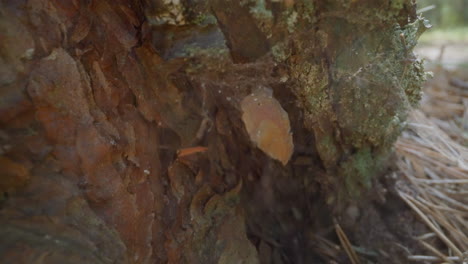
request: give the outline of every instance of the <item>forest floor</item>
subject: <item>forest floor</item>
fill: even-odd
[[[327,263],[387,263],[391,264],[408,263],[439,263],[468,264],[468,52],[464,51],[468,45],[451,43],[444,48],[440,45],[430,45],[420,46],[416,51],[420,57],[426,58],[426,70],[432,72],[433,76],[424,84],[422,100],[417,108],[412,110],[407,121],[407,126],[395,145],[395,155],[390,161],[389,167],[374,185],[369,198],[357,209],[350,207],[346,210],[345,218],[335,219],[333,227],[315,233],[312,237],[314,253]],[[353,222],[353,217],[359,220]]]
[[[416,49],[416,53],[421,57],[425,59],[429,67],[433,66],[436,62],[441,64],[447,69],[454,69],[459,68],[468,67],[468,42],[461,42],[457,43],[437,44],[432,44],[426,43],[421,45]],[[439,61],[439,56],[441,58]]]
[[[410,115],[407,128],[397,142],[395,147],[396,153],[395,189],[400,198],[410,207],[417,216],[416,220],[425,225],[427,231],[417,230],[412,231],[413,241],[422,246],[423,252],[413,252],[407,248],[408,260],[417,263],[468,263],[468,79],[468,43],[463,42],[441,45],[422,45],[416,51],[420,56],[426,58],[427,70],[432,71],[435,76],[426,82],[422,101],[418,109],[414,109]],[[407,224],[415,227],[415,222]]]
[[[391,169],[387,171],[381,181],[374,186],[378,198],[368,205],[361,216],[358,224],[353,227],[342,230],[338,223],[334,226],[341,245],[335,245],[341,255],[347,255],[347,260],[330,257],[328,263],[445,263],[464,264],[468,263],[468,42],[444,43],[432,42],[438,44],[425,44],[418,47],[415,52],[425,60],[426,70],[433,72],[433,78],[429,78],[423,88],[423,96],[418,108],[412,110],[407,121],[407,127],[395,144],[395,156],[390,165]]]

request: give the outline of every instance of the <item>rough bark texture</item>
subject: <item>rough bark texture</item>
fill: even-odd
[[[331,225],[333,215],[347,227],[357,224],[355,239],[365,247],[384,249],[391,233],[384,227],[375,234],[363,234],[369,218],[374,224],[383,222],[375,209],[359,210],[358,197],[363,197],[401,129],[410,105],[417,103],[424,74],[421,65],[411,53],[417,38],[426,26],[415,14],[415,7],[411,0],[246,1],[228,0],[197,1],[129,0],[72,1],[14,0],[0,2],[0,125],[0,188],[1,194],[0,227],[0,256],[7,263],[174,263],[310,263],[324,258],[316,247],[315,232]],[[245,128],[245,120],[259,120],[254,132]],[[242,100],[260,94],[248,103],[258,102],[258,109]],[[383,255],[377,261],[392,262]]]

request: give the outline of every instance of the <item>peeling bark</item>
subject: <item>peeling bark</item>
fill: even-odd
[[[313,233],[331,224],[332,217],[346,217],[347,209],[360,204],[403,125],[409,106],[417,104],[424,73],[421,64],[411,53],[418,37],[426,27],[425,21],[417,17],[411,0],[374,1],[370,0],[346,1],[162,1],[158,0],[78,1],[13,0],[0,3],[0,26],[2,37],[0,45],[0,206],[0,256],[8,263],[69,263],[314,263],[323,258],[314,245]],[[260,98],[261,110],[269,119],[259,131],[268,135],[259,140],[246,123],[246,97],[255,96],[259,88],[271,91],[272,98]]]

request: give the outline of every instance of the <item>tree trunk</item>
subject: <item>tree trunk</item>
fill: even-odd
[[[333,217],[348,229],[366,212],[362,207],[369,198],[368,191],[402,128],[408,109],[418,102],[425,71],[411,52],[418,37],[426,27],[424,21],[416,17],[414,1],[334,0],[321,1],[293,0],[224,1],[106,0],[95,1],[75,0],[7,0],[0,3],[0,83],[1,87],[0,116],[0,180],[1,202],[0,256],[7,263],[315,263],[327,259],[317,247],[316,231],[332,226]],[[345,256],[335,256],[337,262]]]

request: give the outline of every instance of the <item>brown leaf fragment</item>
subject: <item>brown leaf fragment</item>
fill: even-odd
[[[182,157],[187,156],[201,152],[205,152],[208,148],[207,147],[197,146],[195,147],[186,148],[178,150],[177,155],[178,157]]]
[[[287,112],[281,106],[277,100],[272,96],[271,91],[264,89],[259,89],[243,99],[241,106],[243,112],[242,119],[250,138],[260,149],[271,157],[282,162],[283,166],[287,164],[293,152],[294,147],[292,137],[290,130],[290,122]]]

